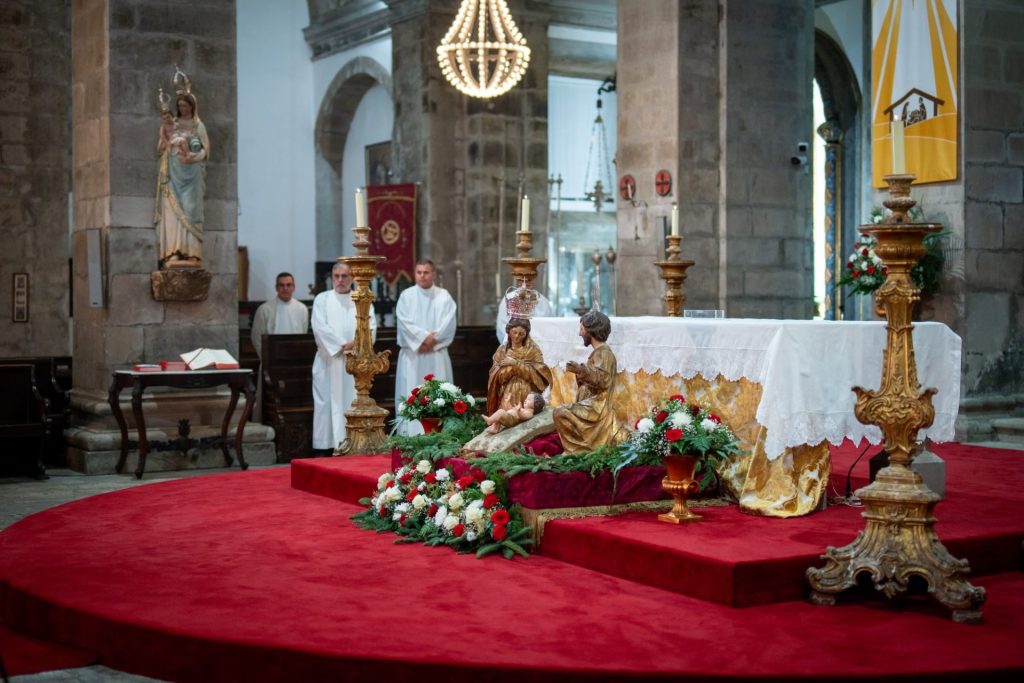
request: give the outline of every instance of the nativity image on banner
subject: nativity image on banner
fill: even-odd
[[[367,185],[368,223],[371,230],[369,253],[385,257],[377,266],[378,275],[388,284],[394,284],[401,275],[412,282],[415,266],[416,196],[416,184]]]
[[[894,172],[893,122],[902,123],[905,172],[916,175],[918,184],[957,179],[958,111],[958,0],[875,0],[872,10],[872,98],[873,146],[872,173],[874,187],[884,187],[883,176]]]

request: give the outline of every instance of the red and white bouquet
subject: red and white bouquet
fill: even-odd
[[[422,418],[464,418],[473,414],[476,408],[473,396],[451,383],[436,379],[432,373],[424,376],[424,382],[413,389],[400,407],[399,416],[408,420],[414,420]]]

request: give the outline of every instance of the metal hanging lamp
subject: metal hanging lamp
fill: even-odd
[[[521,80],[529,63],[530,50],[511,16],[505,0],[463,0],[455,19],[437,48],[438,61],[445,78],[459,91],[469,96],[484,99],[505,94]]]

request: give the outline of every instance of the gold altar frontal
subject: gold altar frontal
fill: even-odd
[[[719,376],[711,380],[699,375],[687,379],[677,375],[666,377],[659,372],[650,373],[641,370],[636,372],[620,371],[613,400],[618,421],[631,427],[637,418],[647,414],[651,407],[672,394],[681,393],[689,399],[708,405],[738,436],[744,453],[733,458],[720,468],[723,492],[737,500],[743,512],[774,517],[793,517],[807,514],[816,509],[827,492],[831,463],[828,443],[824,441],[815,445],[805,445],[789,448],[776,459],[769,461],[763,449],[768,430],[755,420],[762,393],[761,384],[745,379],[729,380]],[[574,402],[576,393],[575,375],[554,367],[550,403],[555,406]]]

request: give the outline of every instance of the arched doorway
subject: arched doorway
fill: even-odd
[[[368,92],[379,86],[386,92],[388,101],[393,104],[391,76],[376,60],[365,57],[358,57],[347,63],[336,75],[326,90],[318,112],[315,131],[316,159],[316,252],[318,261],[330,260],[344,253],[351,240],[344,237],[352,226],[342,225],[343,208],[353,200],[345,196],[344,187],[349,184],[360,185],[366,183],[362,173],[350,183],[344,183],[346,158],[354,154],[363,155],[362,145],[358,150],[346,150],[357,112]],[[390,125],[385,138],[391,139]],[[378,138],[364,142],[381,142]]]

